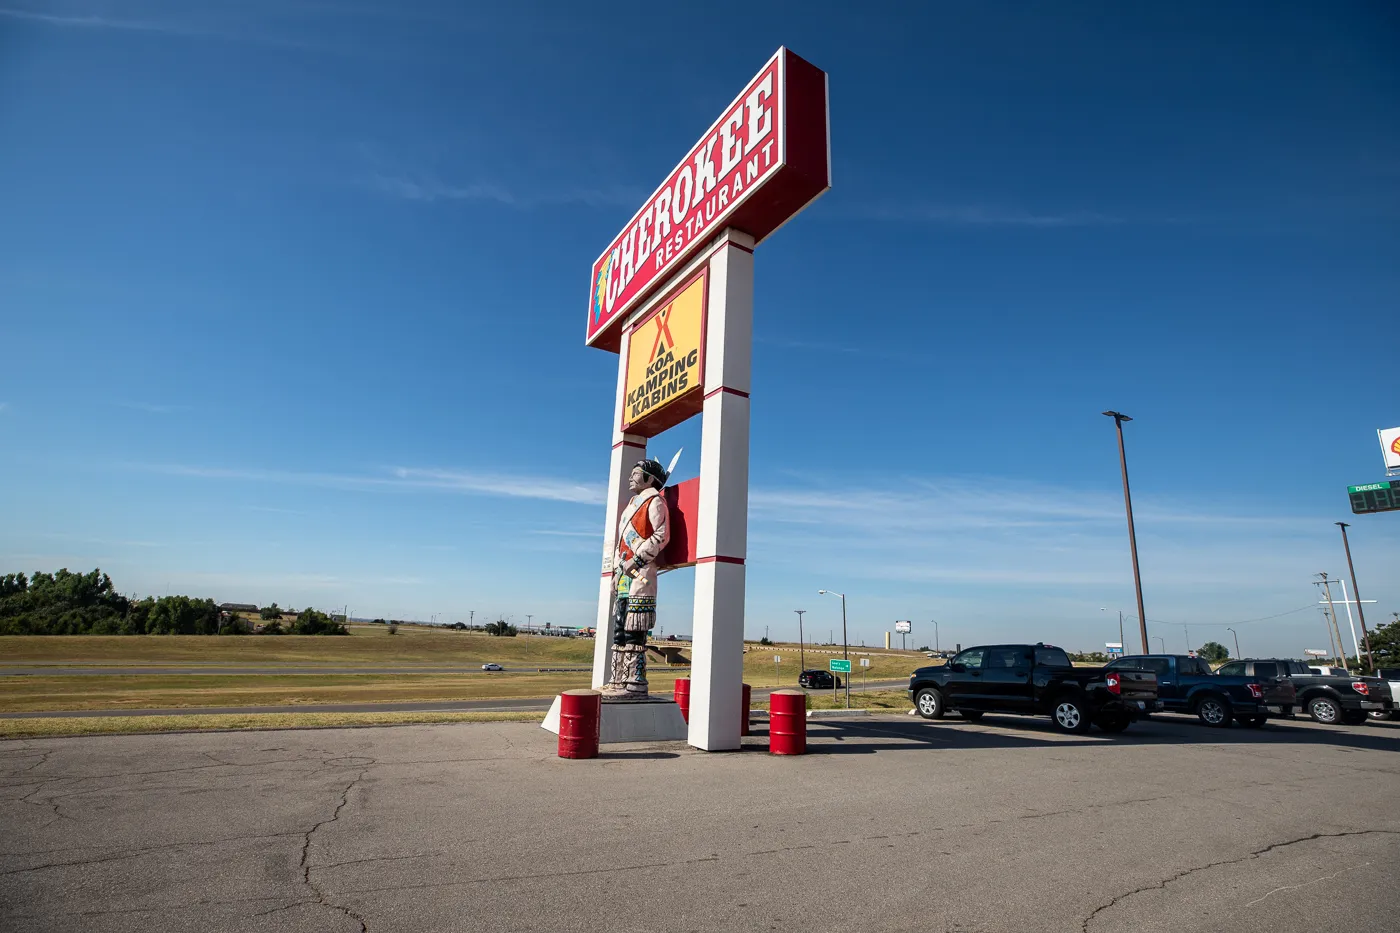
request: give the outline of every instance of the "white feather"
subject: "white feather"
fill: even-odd
[[[683,448],[679,448],[671,460],[666,472],[668,479],[672,473],[673,473],[681,455]]]

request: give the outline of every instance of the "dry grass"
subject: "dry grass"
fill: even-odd
[[[496,638],[481,633],[433,630],[405,625],[392,637],[383,626],[355,625],[351,637],[250,636],[242,637],[174,636],[11,636],[0,638],[0,666],[150,667],[150,674],[21,676],[0,677],[0,713],[56,710],[145,709],[359,703],[542,697],[589,684],[589,672],[481,674],[479,666],[491,660],[509,667],[592,666],[594,640],[539,637]],[[743,658],[743,680],[756,688],[795,685],[801,668],[797,646],[750,646]],[[307,669],[346,666],[394,669],[386,674],[293,673],[163,674],[160,667],[295,667]],[[872,665],[864,671],[870,680],[902,679],[928,659],[906,655],[871,653]],[[688,667],[667,667],[652,657],[648,675],[656,692],[670,692],[675,677],[687,675]],[[469,668],[475,673],[449,674],[420,673],[424,666]],[[807,667],[824,667],[831,655],[807,649]],[[855,653],[853,688],[859,690],[862,669]],[[775,667],[774,654],[784,659]]]
[[[591,664],[593,647],[592,640],[531,636],[500,638],[477,632],[429,630],[416,626],[400,626],[398,635],[388,636],[386,626],[354,625],[350,637],[310,636],[6,636],[0,639],[0,663],[17,665],[120,666],[218,664],[230,666],[264,666],[279,663],[373,666],[475,666],[492,661],[506,665],[549,666]]]
[[[860,692],[853,690],[850,695],[850,708],[857,709],[883,710],[904,712],[912,707],[906,692],[902,690],[887,690]],[[834,700],[831,691],[808,691],[807,709],[842,709],[846,707],[844,691],[838,691]],[[760,699],[755,699],[752,705],[752,709],[769,709],[768,697]]]
[[[0,739],[171,732],[312,728],[467,722],[537,722],[542,718],[538,712],[388,712],[384,713],[301,713],[144,716],[100,718],[70,717],[38,719],[0,719]]]
[[[416,675],[411,673],[379,675],[85,675],[0,677],[0,713],[71,710],[113,710],[366,703],[538,697],[551,697],[567,689],[587,687],[591,678],[587,670],[575,673],[519,674]],[[653,670],[649,677],[653,691],[670,692],[676,676],[684,670]]]

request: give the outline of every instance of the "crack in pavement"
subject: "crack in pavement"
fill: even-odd
[[[230,837],[213,840],[169,843],[153,846],[122,850],[102,856],[52,862],[21,868],[0,871],[0,877],[69,866],[82,866],[139,857],[154,852],[190,847],[214,846],[233,842],[303,836],[302,832],[284,832]],[[58,849],[36,854],[71,850]]]
[[[41,752],[25,752],[19,755],[7,756],[6,761],[16,758],[38,757],[37,761],[25,767],[8,771],[0,777],[9,778],[31,771],[44,764],[46,764],[53,751]]]
[[[1082,921],[1081,928],[1084,933],[1089,933],[1090,924],[1098,914],[1135,895],[1151,890],[1165,889],[1168,885],[1190,875],[1218,867],[1247,861],[1259,858],[1275,850],[1305,842],[1326,838],[1337,838],[1375,834],[1400,835],[1400,830],[1373,830],[1345,831],[1334,833],[1316,833],[1298,838],[1271,844],[1263,848],[1238,857],[1214,862],[1204,865],[1182,870],[1165,879],[1151,883],[1117,896],[1095,909]]]
[[[1334,879],[1344,873],[1361,869],[1373,864],[1368,861],[1359,865],[1346,867],[1330,875],[1298,884],[1279,887],[1268,892],[1264,895],[1244,905],[1242,909],[1251,907],[1265,900],[1274,894],[1279,892],[1307,887]]]
[[[359,924],[360,933],[367,933],[367,925],[364,917],[347,906],[333,903],[328,899],[330,892],[326,892],[312,880],[312,869],[320,866],[314,866],[309,862],[310,849],[313,837],[322,827],[338,821],[349,800],[350,792],[361,782],[375,762],[371,757],[368,762],[350,782],[346,785],[334,810],[329,818],[319,821],[304,833],[299,866],[302,871],[302,882],[315,896],[315,902],[324,907],[341,912]]]

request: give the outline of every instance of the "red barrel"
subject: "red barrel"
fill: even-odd
[[[676,678],[674,686],[674,699],[678,706],[684,720],[688,723],[688,716],[690,700],[690,678]]]
[[[800,755],[806,752],[806,695],[803,691],[794,689],[775,690],[770,696],[770,714],[769,721],[770,753],[780,755]]]
[[[750,734],[751,707],[751,686],[747,684],[742,684],[742,714],[741,735],[746,736]]]
[[[584,759],[597,757],[599,750],[601,707],[601,692],[589,689],[567,690],[561,695],[558,752],[559,758]]]

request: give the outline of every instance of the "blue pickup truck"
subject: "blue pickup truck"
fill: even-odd
[[[1262,727],[1271,715],[1280,716],[1295,705],[1296,698],[1294,684],[1285,676],[1252,677],[1215,674],[1204,660],[1196,657],[1163,654],[1129,656],[1113,661],[1104,670],[1152,672],[1156,675],[1158,696],[1164,711],[1193,714],[1210,727],[1228,727],[1234,720],[1247,727]]]

